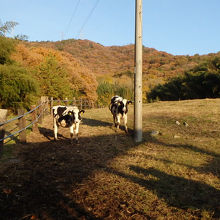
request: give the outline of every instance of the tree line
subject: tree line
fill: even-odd
[[[110,100],[113,95],[117,94],[130,99],[133,99],[133,90],[127,86],[122,85],[105,81],[103,81],[98,84],[93,75],[86,70],[77,65],[75,62],[72,67],[73,61],[69,61],[65,55],[60,56],[60,53],[53,50],[49,51],[44,48],[39,48],[31,51],[22,45],[18,47],[19,41],[15,39],[8,38],[4,36],[0,36],[0,108],[8,108],[15,109],[19,107],[23,107],[27,109],[33,104],[36,104],[37,99],[41,96],[46,96],[53,97],[56,99],[87,98],[93,101],[97,101],[100,105],[108,105]],[[61,62],[61,57],[65,60]],[[72,72],[74,68],[77,72]]]
[[[215,98],[220,98],[220,57],[216,56],[200,64],[190,70],[185,72],[183,76],[175,77],[170,80],[164,84],[160,84],[152,88],[150,92],[146,94],[148,102],[158,100],[164,101],[169,100],[181,100],[192,99]]]
[[[89,70],[85,68],[80,64],[69,54],[64,52],[60,52],[52,49],[40,47],[31,47],[25,43],[24,39],[12,38],[6,37],[6,34],[10,32],[17,24],[16,22],[5,22],[3,25],[0,21],[0,108],[8,108],[15,109],[19,107],[23,107],[27,109],[38,100],[40,96],[46,96],[53,97],[56,99],[64,99],[66,98],[71,99],[80,97],[89,99],[93,101],[98,99],[96,91],[97,87],[97,82],[93,73]]]
[[[73,90],[72,90],[68,81],[67,73],[63,67],[59,64],[54,56],[49,55],[35,68],[29,68],[20,64],[11,58],[11,54],[15,51],[15,47],[18,41],[13,39],[7,38],[3,36],[0,36],[0,108],[11,108],[13,109],[19,107],[29,108],[31,104],[35,103],[39,96],[44,95],[52,96],[56,98],[60,98],[69,97],[73,95]]]

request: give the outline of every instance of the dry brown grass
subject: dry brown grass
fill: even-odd
[[[21,145],[13,147],[19,147],[17,158],[19,162],[13,163],[9,160],[1,171],[0,196],[0,210],[5,219],[18,219],[22,217],[40,219],[220,219],[220,213],[220,111],[220,99],[208,99],[174,102],[160,102],[143,105],[143,142],[139,144],[134,143],[132,138],[133,116],[133,110],[131,106],[129,113],[129,135],[125,134],[123,130],[116,132],[112,125],[112,118],[108,109],[94,109],[85,111],[83,123],[80,128],[80,145],[71,145],[68,140],[69,134],[65,129],[60,131],[60,138],[58,142],[52,142],[52,125],[50,116],[45,120],[40,129],[41,133],[29,135],[29,139],[32,143],[25,146]],[[159,131],[159,135],[153,135],[152,131]],[[187,122],[189,126],[184,126],[182,122]],[[180,125],[176,125],[176,121],[180,121]]]

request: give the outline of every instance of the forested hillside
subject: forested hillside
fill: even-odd
[[[78,62],[74,57],[69,54],[65,52],[61,52],[53,49],[41,47],[26,47],[23,43],[19,43],[16,48],[16,52],[12,54],[12,59],[23,65],[31,70],[35,71],[38,81],[41,81],[43,79],[47,79],[47,83],[49,79],[53,80],[50,84],[51,87],[62,83],[61,90],[67,88],[73,91],[77,95],[85,96],[91,100],[96,100],[97,98],[96,92],[97,86],[97,82],[95,77],[93,73],[87,68]],[[58,97],[63,98],[62,94],[58,95],[54,94],[58,99]],[[46,89],[44,90],[44,95],[52,95],[47,93]],[[73,93],[68,94],[68,91],[66,94],[67,97],[73,95]],[[45,88],[49,86],[46,84]]]
[[[56,99],[62,99],[66,98],[71,99],[74,97],[86,98],[93,101],[97,100],[97,83],[95,75],[88,69],[78,61],[70,54],[49,48],[25,46],[23,41],[7,38],[3,36],[0,36],[0,107],[5,108],[16,108],[20,106],[27,108],[29,108],[31,104],[35,104],[40,95],[52,97]]]
[[[117,94],[125,97],[129,99],[133,99],[134,61],[134,45],[118,46],[111,46],[107,47],[88,40],[78,40],[72,39],[54,42],[28,42],[28,41],[12,39],[1,36],[0,41],[0,84],[1,92],[0,105],[3,107],[14,107],[20,105],[28,107],[34,99],[42,95],[52,96],[59,99],[77,97],[83,97],[106,105],[112,95]],[[210,54],[201,56],[197,54],[193,56],[176,56],[150,48],[143,47],[143,95],[144,101],[151,100],[161,96],[157,95],[149,96],[155,87],[159,85],[164,85],[174,78],[179,78],[184,76],[187,72],[192,74],[192,70],[201,66],[205,63],[211,64],[216,57],[220,57],[220,52],[216,54]],[[191,97],[191,95],[186,95],[183,97]],[[216,92],[214,97],[219,97]],[[192,97],[200,97],[197,94]],[[204,70],[204,74],[208,71]],[[168,91],[172,94],[174,92]]]
[[[132,80],[134,69],[134,45],[118,46],[111,46],[107,47],[88,40],[80,40],[71,39],[55,42],[32,42],[27,44],[37,47],[45,47],[67,52],[80,61],[95,74],[99,82],[104,80],[111,83],[115,84],[115,82],[121,82],[129,87],[132,87]],[[187,71],[193,68],[197,65],[207,60],[209,60],[217,54],[210,54],[201,56],[197,54],[193,56],[177,56],[156,50],[152,48],[143,47],[143,93],[149,92],[151,88],[152,88],[160,83],[162,84],[171,78],[183,75],[185,71]]]

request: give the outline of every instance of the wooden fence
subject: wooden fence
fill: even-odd
[[[13,118],[9,120],[7,120],[7,116],[8,110],[6,109],[0,109],[0,157],[2,154],[3,144],[7,143],[14,139],[18,139],[21,143],[26,143],[26,130],[31,127],[32,127],[32,131],[38,131],[38,123],[42,123],[43,118],[47,110],[48,113],[49,111],[49,102],[48,97],[41,97],[41,98],[37,106],[35,105],[31,106],[31,110],[27,112],[26,113],[24,109],[19,109],[17,110],[18,114],[18,116]]]
[[[52,110],[52,106],[57,105],[67,105],[65,106],[71,105],[76,106],[80,109],[85,109],[98,108],[102,108],[106,106],[102,105],[101,105],[97,102],[92,101],[87,99],[82,99],[84,98],[78,99],[78,100],[74,98],[71,100],[66,99],[64,100],[55,100],[52,98],[50,98],[50,102],[51,108]]]
[[[27,112],[26,113],[24,109],[18,109],[18,116],[9,120],[7,120],[7,116],[8,110],[6,109],[0,109],[0,158],[2,153],[3,145],[15,139],[20,142],[22,143],[26,143],[26,137],[27,129],[31,127],[31,131],[38,132],[38,123],[42,123],[44,116],[47,112],[52,114],[52,107],[55,105],[73,105],[78,106],[79,109],[82,109],[99,108],[104,106],[100,106],[96,103],[86,99],[82,99],[76,100],[75,98],[72,100],[55,100],[52,98],[48,99],[48,97],[43,96],[40,100],[38,104],[39,105],[35,105],[31,106],[31,110]],[[14,124],[15,128],[12,128]]]

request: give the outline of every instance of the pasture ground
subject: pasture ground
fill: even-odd
[[[59,141],[53,142],[52,117],[47,116],[39,129],[40,133],[29,133],[28,138],[28,144],[9,144],[4,147],[5,153],[0,161],[0,219],[60,219],[178,219],[220,219],[220,99],[206,99],[204,100],[197,100],[173,102],[159,102],[143,105],[143,142],[139,144],[134,143],[132,138],[133,116],[133,110],[131,105],[129,111],[129,135],[124,134],[123,127],[117,133],[112,125],[112,118],[107,108],[87,110],[83,116],[83,122],[80,127],[80,145],[70,144],[68,129],[60,129]]]

